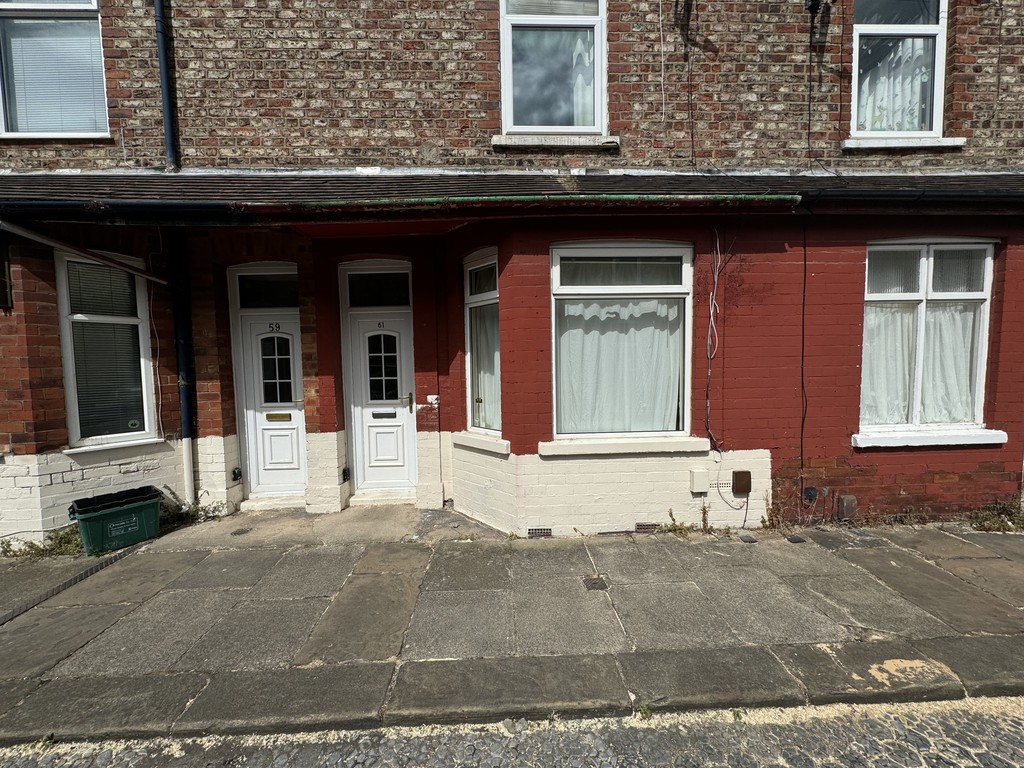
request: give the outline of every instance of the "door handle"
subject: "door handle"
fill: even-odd
[[[403,400],[407,400],[409,413],[413,413],[414,409],[414,397],[412,392],[409,392],[409,395],[399,398]]]

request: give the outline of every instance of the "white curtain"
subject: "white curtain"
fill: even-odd
[[[930,130],[932,126],[932,98],[935,43],[933,38],[862,38],[860,50],[860,68],[858,102],[858,128],[867,131],[915,131]]]
[[[557,385],[557,429],[562,434],[610,432],[665,431],[678,429],[682,354],[682,299],[628,298],[560,300],[556,303]]]
[[[970,302],[931,302],[927,307],[925,325],[925,346],[922,384],[921,423],[969,423],[974,421],[973,375],[976,368],[976,338],[978,305]]]
[[[594,51],[594,42],[593,35],[585,33],[577,35],[572,51],[573,65],[572,71],[573,93],[573,111],[574,119],[573,126],[590,126],[595,124]]]
[[[470,308],[471,367],[471,378],[473,407],[472,422],[474,426],[488,429],[501,430],[501,402],[498,315],[498,304],[494,304]]]
[[[865,310],[864,335],[861,393],[861,425],[907,424],[910,420],[917,333],[917,305],[912,303],[868,303]]]

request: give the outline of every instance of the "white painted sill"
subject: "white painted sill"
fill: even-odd
[[[106,132],[96,133],[40,133],[18,132],[0,132],[0,139],[9,140],[39,140],[52,141],[71,140],[94,139],[111,139],[110,134]]]
[[[493,148],[562,148],[607,150],[612,149],[619,149],[621,144],[619,136],[599,135],[524,134],[502,134],[491,137],[491,144]]]
[[[961,137],[907,138],[880,138],[850,138],[843,141],[841,145],[843,149],[874,149],[897,148],[952,148],[966,146],[966,138]]]
[[[71,456],[109,450],[147,446],[160,444],[168,442],[164,439],[160,438],[148,438],[140,440],[91,445],[70,448],[62,450],[62,454]]]
[[[622,455],[637,455],[687,453],[708,453],[710,449],[710,439],[685,436],[671,437],[641,437],[561,439],[549,442],[538,443],[538,453],[542,456]]]
[[[452,434],[452,443],[457,446],[474,449],[506,457],[510,454],[510,442],[495,436],[479,433],[464,432]]]
[[[985,445],[994,445],[1005,444],[1008,440],[1007,432],[999,430],[978,428],[967,430],[950,430],[942,432],[918,431],[860,433],[852,435],[852,446],[856,448],[921,447],[934,446]]]

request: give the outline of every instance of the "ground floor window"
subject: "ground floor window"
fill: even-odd
[[[498,277],[496,257],[492,252],[487,255],[473,257],[466,263],[466,314],[470,412],[469,422],[472,427],[501,432],[501,373],[498,318]]]
[[[687,430],[685,400],[687,303],[691,280],[692,252],[686,246],[648,242],[570,243],[553,248],[555,427],[558,435],[678,432]]]

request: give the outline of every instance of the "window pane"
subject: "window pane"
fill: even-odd
[[[121,270],[103,265],[90,263],[68,261],[67,265],[68,287],[71,312],[77,314],[89,314],[128,317],[137,317],[135,276]]]
[[[917,338],[917,302],[901,302],[897,303],[868,303],[865,311],[860,420],[862,426],[904,424],[910,421]]]
[[[599,0],[507,0],[506,12],[510,14],[529,15],[557,15],[596,16],[599,12]]]
[[[858,131],[928,131],[933,129],[933,90],[935,59],[935,37],[880,37],[862,36],[860,40],[859,77],[857,116]]]
[[[647,258],[635,257],[608,258],[564,257],[560,260],[560,281],[562,286],[618,286],[641,285],[682,285],[682,260],[678,257]]]
[[[672,431],[682,429],[680,402],[682,367],[682,299],[641,299],[615,298],[606,300],[560,300],[556,302],[556,352],[557,430],[562,434],[617,432]]]
[[[498,304],[489,304],[470,309],[470,358],[471,364],[470,381],[472,405],[472,426],[500,431],[501,421],[500,358],[499,351],[498,318]]]
[[[106,435],[146,431],[145,419],[139,333],[139,328],[134,325],[88,322],[73,322],[72,327],[76,387],[81,437],[86,438]]]
[[[469,270],[469,291],[470,295],[477,295],[498,290],[497,279],[497,269],[495,264],[490,264],[483,267]]]
[[[867,293],[872,294],[919,293],[920,254],[916,252],[892,251],[873,249],[869,252],[868,265]]]
[[[984,290],[984,280],[986,249],[943,249],[935,251],[934,257],[932,290],[936,292],[979,292]]]
[[[17,132],[107,132],[105,88],[99,26],[95,20],[45,19],[0,19],[0,48],[3,52],[4,92],[7,109],[7,130]]]
[[[297,275],[291,274],[277,274],[273,275],[238,275],[239,303],[241,308],[289,308],[298,307],[298,282]]]
[[[859,24],[937,24],[939,20],[939,0],[855,0],[854,9],[854,23]]]
[[[512,27],[513,122],[520,126],[595,126],[595,72],[594,59],[595,47],[594,30],[590,28]]]
[[[975,421],[975,399],[974,384],[977,365],[977,344],[980,304],[976,302],[933,302],[926,307],[925,344],[922,383],[921,422],[926,423],[971,423]]]
[[[374,274],[354,273],[349,275],[349,302],[352,307],[387,306],[406,306],[410,305],[409,286],[409,276],[405,273],[382,273]]]

